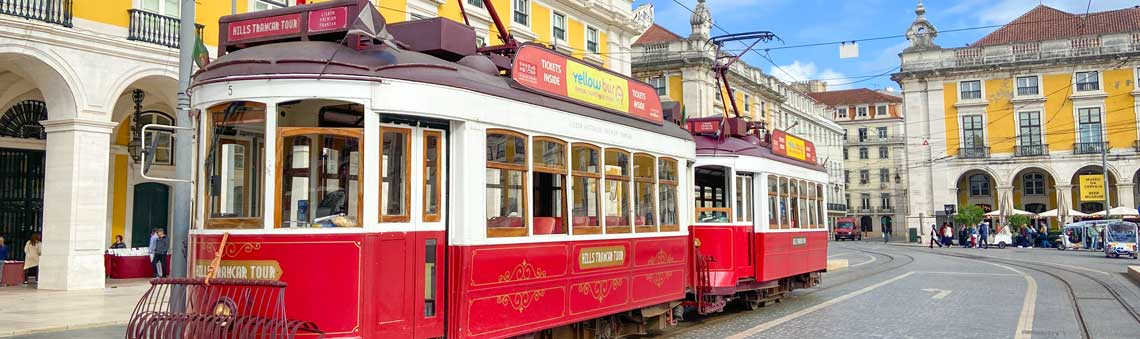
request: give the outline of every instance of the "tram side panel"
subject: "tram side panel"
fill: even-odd
[[[739,280],[755,277],[754,269],[749,263],[749,257],[753,254],[749,252],[748,239],[751,235],[751,225],[698,225],[690,227],[690,234],[694,244],[699,244],[699,254],[702,258],[707,271],[708,285],[712,294],[725,295],[735,294]]]
[[[806,273],[826,270],[827,242],[827,231],[777,231],[757,232],[755,236],[757,247],[756,255],[758,279],[762,281],[770,281]]]
[[[683,236],[501,245],[462,246],[452,247],[450,254],[453,314],[449,326],[450,338],[499,338],[510,337],[682,299],[685,295],[687,271],[687,238]]]

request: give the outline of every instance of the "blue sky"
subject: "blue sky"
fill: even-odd
[[[773,31],[785,42],[769,42],[766,47],[775,47],[898,35],[902,35],[913,21],[916,1],[906,0],[706,0],[716,24],[731,33],[764,30]],[[859,58],[838,59],[838,45],[772,50],[767,52],[780,69],[755,54],[746,55],[745,59],[749,64],[760,67],[772,75],[787,80],[825,79],[832,84],[846,84],[840,88],[863,87],[879,89],[897,85],[886,76],[867,79],[867,76],[882,74],[898,66],[898,53],[908,45],[904,37],[859,42]],[[927,10],[927,18],[939,31],[1005,24],[1041,3],[1070,13],[1084,13],[1090,1],[1084,0],[928,0],[923,2]],[[690,29],[689,18],[691,14],[672,0],[635,0],[635,6],[649,2],[653,4],[657,23],[682,36],[688,36]],[[941,33],[935,41],[943,47],[961,47],[978,39],[997,28]],[[1092,12],[1136,6],[1137,0],[1091,0]],[[677,0],[692,9],[697,0]],[[714,27],[713,35],[725,33]]]

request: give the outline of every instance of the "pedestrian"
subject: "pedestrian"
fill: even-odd
[[[978,232],[977,227],[972,225],[973,226],[970,226],[968,231],[969,235],[969,240],[970,248],[977,248],[978,241],[977,243]]]
[[[1049,241],[1049,235],[1046,227],[1045,226],[1041,226],[1040,225],[1038,235],[1039,233],[1039,242],[1041,243],[1041,247],[1044,248],[1050,248],[1053,246],[1050,246]]]
[[[890,235],[892,231],[891,226],[889,223],[884,223],[882,226],[883,238],[885,243],[889,242]]]
[[[968,243],[968,230],[966,225],[962,225],[958,232],[958,242],[960,246],[966,247]]]
[[[31,277],[36,277],[38,282],[38,267],[41,254],[42,246],[41,236],[38,234],[33,234],[30,240],[26,242],[24,249],[25,253],[24,269],[25,271],[25,279],[24,283],[27,284],[31,281]]]
[[[159,229],[157,228],[153,228],[149,238],[148,251],[150,254],[150,258],[153,262],[154,257],[153,252],[154,254],[153,250],[155,247],[158,236],[157,234]]]
[[[4,286],[3,281],[3,275],[5,263],[8,253],[8,249],[5,243],[5,240],[3,236],[0,236],[0,286]]]
[[[111,245],[110,249],[122,249],[127,247],[123,241],[123,236],[121,235],[116,235],[115,238],[115,242]]]
[[[1028,229],[1030,243],[1029,243],[1028,247],[1037,247],[1040,242],[1039,239],[1040,235],[1037,231],[1035,227],[1031,226],[1026,226]]]
[[[979,239],[978,246],[983,248],[988,249],[989,243],[988,237],[990,232],[990,227],[988,222],[981,222],[979,229]]]
[[[931,224],[930,241],[930,248],[932,249],[937,242],[939,248],[943,247],[940,234],[939,233],[938,228],[936,224]]]
[[[1027,231],[1025,226],[1024,225],[1020,227],[1019,232],[1019,238],[1017,242],[1019,248],[1024,247],[1023,245],[1025,245],[1028,241],[1027,242],[1028,236],[1028,231]]]
[[[945,246],[949,248],[953,248],[952,247],[953,227],[948,223],[944,223],[942,230],[942,240]]]
[[[154,243],[154,247],[152,249],[152,265],[154,269],[154,278],[165,277],[168,270],[166,266],[166,259],[169,247],[164,229],[159,228],[156,233],[157,236]]]

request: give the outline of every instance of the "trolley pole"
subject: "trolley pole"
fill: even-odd
[[[1103,181],[1105,197],[1104,199],[1105,203],[1105,220],[1109,220],[1111,207],[1110,200],[1109,173],[1107,169],[1107,155],[1108,143],[1104,142],[1100,144],[1102,149],[1101,153]]]
[[[191,79],[193,53],[196,41],[195,12],[195,0],[181,0],[179,40],[179,70],[176,123],[176,127],[193,127],[190,112],[190,98],[188,92]],[[192,191],[191,184],[186,182],[175,182],[173,186],[172,222],[171,263],[170,276],[175,277],[187,277],[187,253],[192,204],[191,199]],[[175,134],[175,148],[183,151],[176,152],[176,177],[180,179],[191,179],[194,162],[194,135],[190,129],[176,129]]]

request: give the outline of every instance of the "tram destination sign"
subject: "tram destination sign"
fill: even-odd
[[[663,124],[662,106],[655,90],[648,85],[594,66],[582,63],[572,58],[532,44],[527,44],[520,48],[515,57],[512,69],[512,79],[525,88],[609,110],[657,124]]]
[[[336,0],[304,5],[225,16],[219,19],[219,46],[225,46],[218,51],[220,55],[240,49],[268,43],[309,40],[318,41],[337,41],[343,38],[343,33],[347,32],[352,19],[358,17],[368,3],[356,0]]]
[[[771,145],[773,153],[810,164],[817,164],[816,153],[815,147],[813,143],[780,130],[773,130],[771,134]]]

